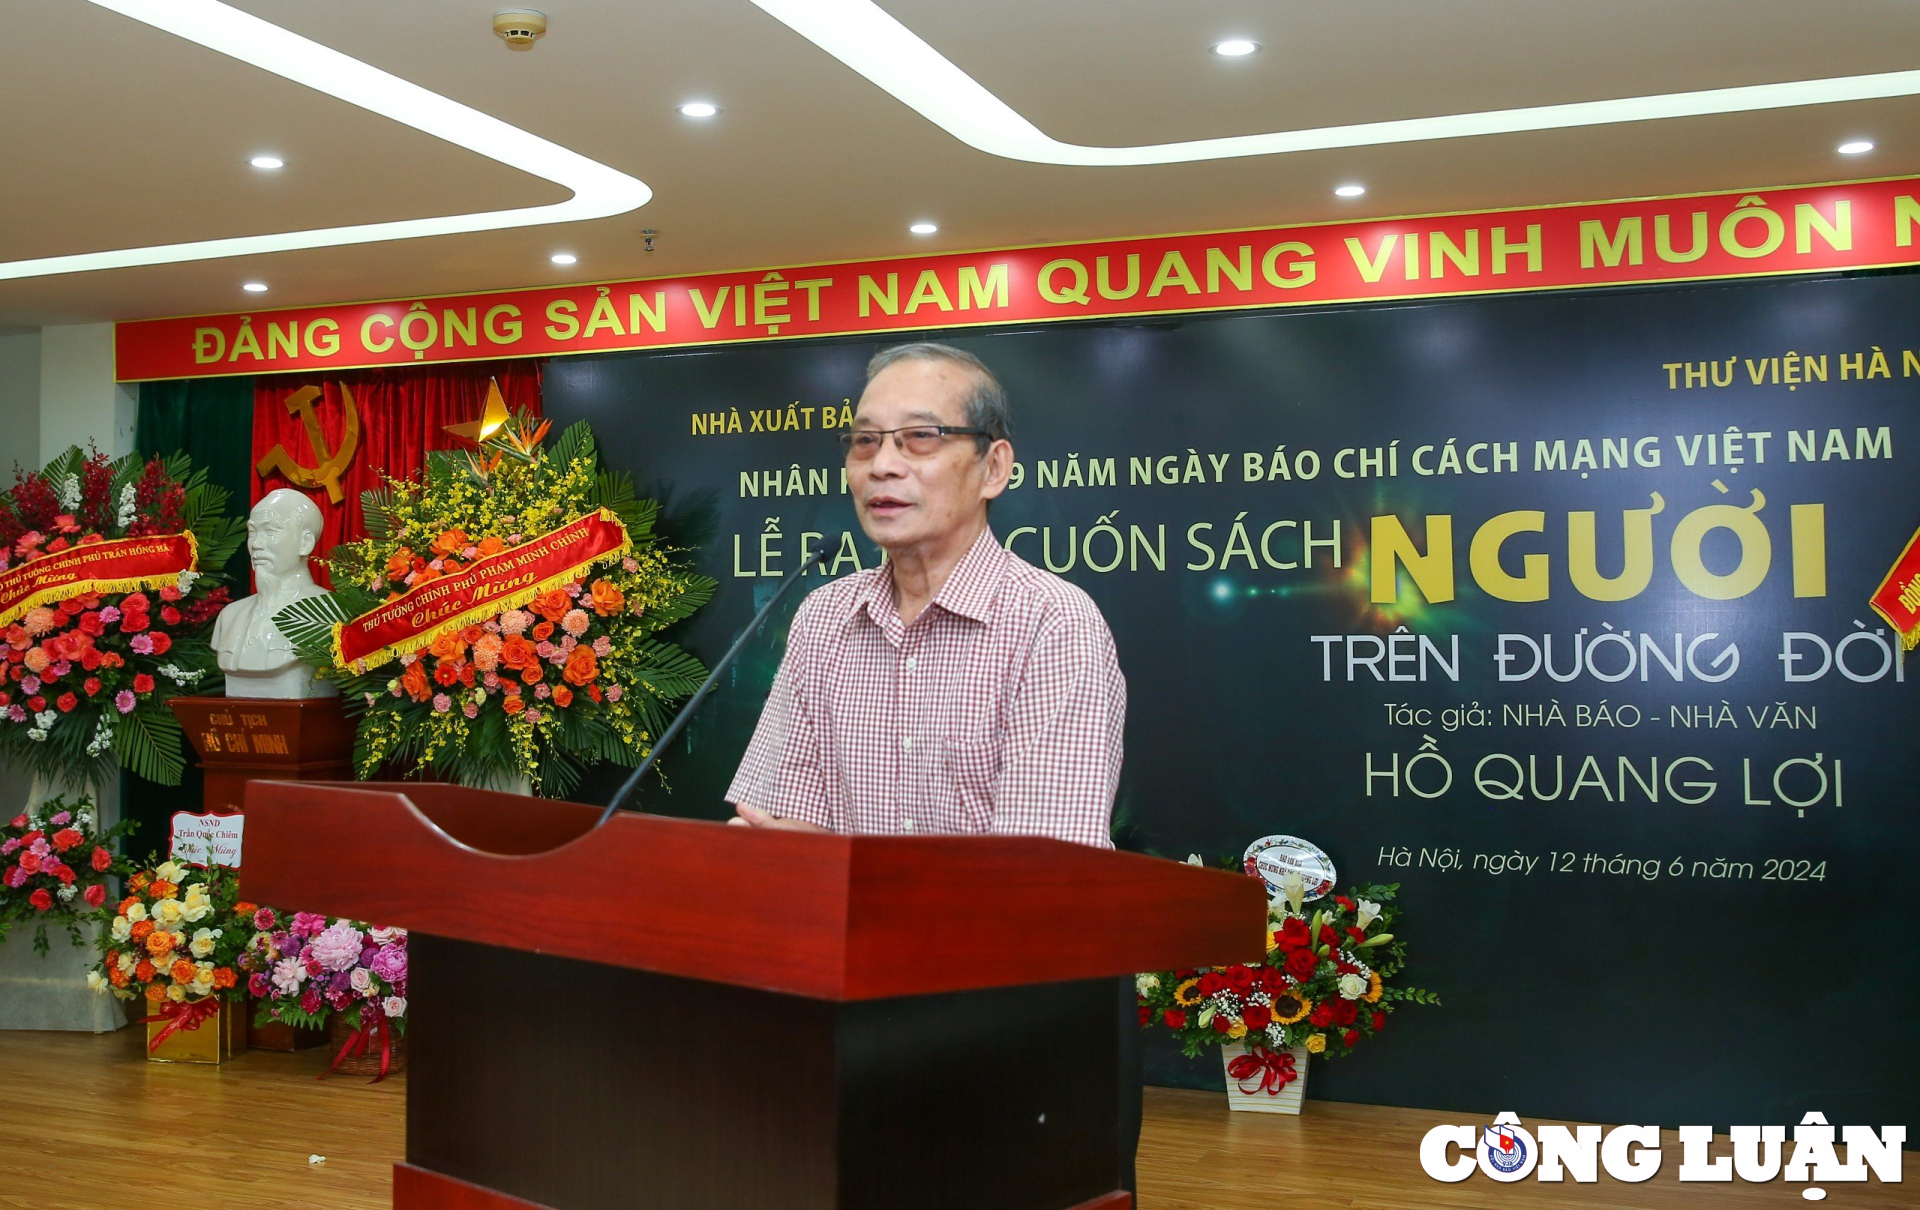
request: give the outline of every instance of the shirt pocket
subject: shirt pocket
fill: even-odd
[[[989,736],[975,738],[946,738],[942,740],[942,759],[945,776],[941,804],[946,815],[947,831],[982,833],[990,829],[994,811],[994,795],[1000,772],[1001,747],[997,737]]]

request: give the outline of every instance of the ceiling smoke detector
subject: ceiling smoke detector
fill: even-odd
[[[545,14],[532,10],[508,10],[497,13],[493,19],[493,30],[512,50],[521,51],[529,49],[547,31],[547,18]]]

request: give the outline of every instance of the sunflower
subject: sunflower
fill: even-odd
[[[1306,1018],[1312,1009],[1311,1002],[1303,995],[1294,990],[1291,989],[1274,994],[1272,1006],[1275,1021],[1280,1024],[1290,1024]]]
[[[1372,1003],[1379,1002],[1383,993],[1383,983],[1377,972],[1368,971],[1368,989],[1360,998],[1363,1002]]]
[[[1177,987],[1174,995],[1175,1003],[1183,1007],[1192,1007],[1201,1003],[1201,998],[1196,989],[1199,980],[1195,977],[1181,982]]]

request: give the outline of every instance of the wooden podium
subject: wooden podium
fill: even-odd
[[[443,785],[252,783],[243,894],[255,901],[411,929],[407,1159],[395,1169],[393,1205],[402,1210],[638,1210],[1125,1210],[1132,1200],[1120,1188],[1117,976],[1137,971],[1255,960],[1262,954],[1266,902],[1259,884],[1240,875],[1036,838],[812,835],[627,814],[594,831],[598,808]]]
[[[204,809],[210,812],[240,810],[244,804],[246,783],[255,779],[323,781],[353,777],[354,725],[345,715],[340,698],[262,699],[183,695],[168,703],[180,722],[204,771]]]

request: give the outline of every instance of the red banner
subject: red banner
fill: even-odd
[[[158,588],[177,581],[181,573],[194,569],[198,551],[191,533],[89,542],[45,555],[0,573],[0,627],[14,622],[35,607],[93,593],[130,592]]]
[[[334,627],[333,654],[337,664],[364,670],[428,646],[439,634],[483,621],[571,581],[593,565],[628,553],[631,544],[622,525],[610,511],[603,509],[583,516],[539,538],[476,560],[458,572],[419,585],[377,608]]]
[[[1920,263],[1920,177],[1814,186],[1094,242],[226,315],[118,323],[117,374],[122,381],[392,366],[970,326],[1818,272]]]
[[[1904,647],[1909,650],[1920,644],[1920,531],[1916,533],[1870,599],[1871,607],[1891,625],[1901,637]]]

